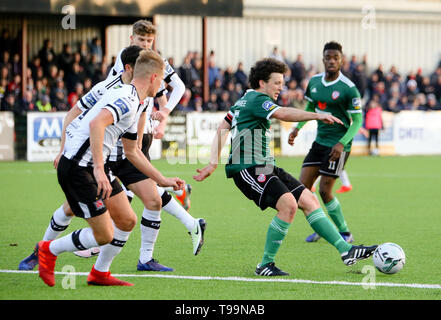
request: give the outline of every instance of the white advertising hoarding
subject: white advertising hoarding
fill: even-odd
[[[63,124],[63,121],[67,113],[65,112],[50,112],[46,113],[42,112],[27,112],[27,160],[31,162],[44,161],[53,161],[59,151]]]

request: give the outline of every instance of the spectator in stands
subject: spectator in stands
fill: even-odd
[[[367,85],[367,78],[364,64],[360,63],[356,65],[356,66],[352,72],[352,80],[356,86],[359,91],[362,98],[364,97]]]
[[[186,88],[190,88],[193,82],[192,73],[191,57],[189,53],[184,58],[183,63],[177,70],[179,76],[182,80]]]
[[[304,97],[304,92],[301,88],[297,88],[294,92],[294,94],[293,99],[291,103],[292,107],[297,108],[303,110],[305,109],[307,102],[307,101]]]
[[[70,44],[64,42],[63,46],[62,51],[58,56],[58,67],[64,71],[66,75],[70,72],[71,66],[73,62],[73,57],[71,48]],[[43,59],[42,61],[42,65],[46,65],[46,63],[43,63]]]
[[[214,87],[215,83],[216,80],[220,80],[222,86],[222,81],[221,77],[220,70],[215,64],[215,63],[214,59],[209,59],[208,62],[208,78],[209,88]]]
[[[441,101],[441,75],[439,75],[434,85],[434,93],[438,101]]]
[[[382,108],[380,104],[373,100],[371,100],[368,105],[365,117],[365,128],[369,131],[368,142],[368,151],[370,155],[379,155],[379,133],[383,126],[382,119]],[[372,138],[375,142],[375,148],[371,148]]]
[[[236,83],[240,83],[243,89],[244,87],[244,89],[248,88],[248,78],[246,74],[243,69],[243,63],[241,62],[239,62],[237,66],[237,68],[234,74],[234,78]]]
[[[21,74],[22,72],[22,66],[20,56],[18,53],[16,53],[13,55],[12,64],[11,62],[12,67],[11,69],[13,74]]]
[[[41,65],[44,67],[48,62],[48,55],[52,55],[54,57],[56,56],[55,52],[54,52],[52,43],[50,39],[45,39],[43,43],[43,47],[40,50],[38,54],[38,56],[40,60]]]
[[[192,97],[191,90],[187,88],[186,89],[182,98],[181,99],[181,100],[175,108],[178,111],[184,112],[188,112],[195,111],[194,106],[191,99]]]
[[[230,80],[226,85],[226,91],[228,91],[229,95],[230,106],[231,105],[233,105],[242,95],[238,92],[236,90],[236,86],[232,79],[231,82]]]
[[[203,101],[202,97],[196,97],[194,100],[194,108],[196,112],[202,112],[203,110]]]
[[[203,76],[202,63],[202,59],[198,57],[195,57],[193,60],[192,67],[193,65],[192,72],[192,80],[196,79],[200,79],[202,82]]]
[[[18,113],[20,108],[16,97],[14,93],[8,92],[2,102],[2,104],[0,108],[0,111],[11,111],[15,113]]]
[[[199,79],[195,79],[193,82],[192,86],[190,86],[190,88],[192,95],[193,99],[204,96],[203,95],[203,85],[201,80]]]
[[[216,79],[212,88],[210,85],[210,92],[211,92],[215,93],[218,98],[218,104],[220,101],[220,97],[222,93],[225,90],[222,87],[222,81],[220,79]]]
[[[52,107],[51,102],[50,104],[50,99],[48,95],[43,95],[41,98],[41,100],[37,100],[36,105],[39,111],[44,112],[56,111],[56,109]]]
[[[384,109],[385,111],[394,112],[392,113],[397,113],[401,111],[400,107],[398,105],[398,100],[393,98],[390,98],[387,103],[386,107]]]
[[[229,92],[227,90],[223,90],[220,95],[220,98],[218,104],[218,111],[227,111],[230,109],[231,105]]]
[[[398,108],[401,110],[411,110],[411,104],[408,99],[407,95],[402,95],[398,103]]]
[[[75,89],[76,84],[83,81],[84,79],[83,75],[82,74],[80,65],[77,63],[73,63],[71,71],[67,74],[66,81],[66,86],[68,93],[73,92]]]
[[[103,62],[103,53],[101,43],[101,39],[100,39],[96,37],[92,40],[90,51],[91,55],[95,55],[96,57],[96,61],[99,63]]]
[[[414,103],[412,102],[416,99],[416,95],[419,93],[417,81],[413,79],[411,79],[407,81],[407,87],[406,94],[410,103]]]
[[[8,93],[12,93],[13,94],[18,98],[21,94],[22,89],[21,88],[21,75],[19,74],[15,74],[12,81],[9,83],[7,89]]]
[[[0,78],[0,107],[2,103],[4,98],[5,98],[7,91],[7,85],[8,83],[6,79]]]
[[[0,80],[5,80],[8,84],[11,80],[11,78],[9,70],[10,69],[6,68],[8,67],[3,65],[0,70]]]
[[[23,98],[21,102],[21,110],[22,114],[29,111],[38,111],[38,109],[35,102],[33,91],[29,90],[26,90],[26,91]]]
[[[0,63],[0,67],[2,68],[6,67],[8,71],[9,74],[12,74],[12,64],[10,62],[10,53],[8,51],[4,51],[2,54],[2,57]]]
[[[274,46],[272,51],[269,55],[270,58],[273,58],[283,62],[285,62],[283,57],[281,53],[279,52],[279,48],[276,46]]]
[[[435,95],[433,94],[429,94],[427,97],[427,103],[425,111],[436,111],[441,110],[441,103],[438,102]]]
[[[305,65],[303,61],[303,57],[302,54],[298,53],[296,60],[292,63],[291,73],[292,71],[292,76],[299,84],[306,76],[306,70]]]
[[[209,95],[209,101],[204,104],[203,108],[205,111],[209,111],[213,112],[218,111],[219,108],[217,100],[218,100],[216,93],[215,94],[214,92]]]

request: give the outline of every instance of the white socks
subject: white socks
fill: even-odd
[[[89,227],[90,228],[85,228],[77,230],[72,233],[51,242],[49,248],[52,253],[57,256],[61,253],[66,252],[73,252],[79,250],[83,250],[94,247],[99,246],[95,239],[93,234],[93,230]]]
[[[193,229],[196,222],[196,219],[191,216],[173,197],[172,198],[169,202],[169,203],[162,207],[163,210],[172,215],[181,221],[182,224],[186,227],[189,232]]]
[[[123,231],[119,229],[114,225],[114,236],[113,240],[109,243],[100,247],[100,252],[94,266],[94,269],[101,272],[105,272],[109,271],[111,263],[116,256],[120,253],[122,249],[129,237],[131,232],[129,231]]]
[[[43,238],[44,241],[52,240],[56,239],[69,225],[73,217],[74,216],[68,216],[64,213],[63,205],[60,207],[54,212],[49,225],[47,228]]]
[[[343,170],[340,175],[339,177],[341,180],[343,186],[349,186],[347,187],[351,186],[351,184],[347,173],[346,170]]]
[[[145,208],[144,209],[140,226],[141,232],[141,238],[140,257],[139,259],[141,263],[145,263],[151,260],[153,255],[154,246],[156,242],[158,235],[161,221],[160,216],[161,211],[149,210]]]
[[[162,199],[162,209],[173,216],[180,220],[182,224],[186,227],[189,232],[193,229],[196,222],[196,219],[191,216],[173,197],[168,194],[164,194],[166,188],[164,188],[157,186],[158,192]]]

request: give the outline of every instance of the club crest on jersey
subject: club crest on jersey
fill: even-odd
[[[325,110],[326,108],[326,102],[322,102],[318,101],[318,106],[320,110]]]
[[[340,96],[340,92],[336,91],[333,91],[331,95],[332,99],[335,100]]]
[[[269,111],[275,108],[276,106],[276,104],[275,104],[270,101],[266,101],[262,104],[262,108],[267,111]]]
[[[260,174],[257,178],[257,181],[261,183],[264,183],[266,180],[266,176],[264,174]]]

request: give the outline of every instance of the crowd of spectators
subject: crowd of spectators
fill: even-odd
[[[31,57],[25,74],[27,85],[23,93],[21,83],[22,72],[21,56],[13,41],[8,40],[8,33],[4,31],[0,39],[2,46],[0,50],[0,110],[23,114],[29,111],[67,111],[95,84],[105,79],[115,60],[107,64],[104,57],[100,40],[96,38],[89,42],[84,41],[72,48],[71,44],[65,43],[60,53],[54,52],[53,45],[50,39],[45,40],[37,55]],[[379,104],[384,111],[398,112],[405,110],[441,110],[441,62],[431,74],[423,75],[421,69],[404,75],[393,66],[386,71],[381,64],[374,70],[369,71],[366,55],[358,59],[354,55],[349,58],[344,56],[342,71],[358,88],[368,109],[371,104]],[[185,57],[181,65],[175,65],[173,59],[169,57],[169,62],[178,74],[186,86],[185,92],[175,111],[227,111],[248,88],[247,73],[240,61],[235,67],[219,68],[216,64],[215,52],[211,51],[207,60],[208,64],[209,98],[207,102],[203,101],[202,57],[199,52],[191,51]],[[284,106],[304,109],[306,103],[304,93],[310,77],[318,72],[321,66],[305,65],[302,54],[298,54],[294,60],[290,60],[284,52],[275,47],[269,56],[283,61],[290,67],[285,77],[285,86],[278,99],[277,103]]]
[[[52,42],[48,39],[44,41],[43,46],[35,56],[31,57],[24,75],[26,79],[26,86],[23,93],[22,82],[22,67],[21,56],[18,50],[18,46],[10,45],[5,45],[0,48],[0,111],[12,111],[18,114],[24,114],[28,111],[40,111],[44,112],[67,111],[76,104],[79,98],[95,84],[107,78],[108,67],[103,58],[100,39],[96,38],[89,42],[80,42],[75,51],[69,43],[65,43],[62,47],[62,51],[58,53],[54,51]],[[4,32],[0,39],[0,43],[7,43]]]

